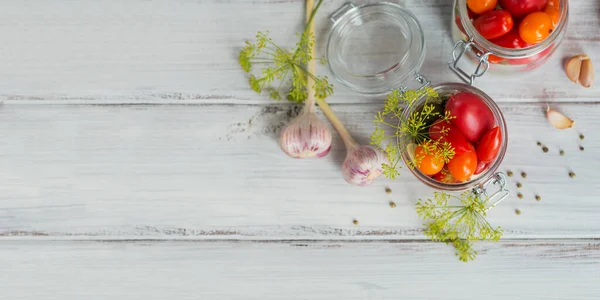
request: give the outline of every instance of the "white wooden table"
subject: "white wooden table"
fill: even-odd
[[[302,27],[304,1],[120,0],[0,0],[0,217],[0,299],[504,299],[599,299],[600,295],[600,179],[599,88],[584,89],[568,81],[562,70],[563,58],[584,52],[600,67],[600,1],[572,0],[568,33],[558,52],[542,67],[530,73],[510,77],[488,74],[475,83],[499,102],[509,125],[510,145],[501,170],[526,171],[528,178],[511,177],[511,197],[489,213],[491,223],[504,227],[505,235],[499,243],[478,243],[479,258],[467,264],[458,261],[451,247],[426,240],[413,204],[432,192],[406,171],[395,182],[382,178],[366,189],[347,185],[339,174],[345,150],[336,135],[332,153],[323,160],[293,160],[282,154],[276,143],[277,132],[289,119],[294,107],[286,102],[277,103],[251,91],[236,59],[240,47],[259,30],[270,30],[276,42],[291,46]],[[435,82],[457,81],[445,65],[453,45],[449,35],[451,0],[400,1],[424,23],[428,50],[422,73]],[[365,99],[337,85],[330,104],[358,140],[367,144],[374,114],[382,105],[381,99]],[[576,128],[557,132],[544,118],[544,108],[548,102],[576,120]],[[330,15],[344,1],[326,1],[316,20],[321,55]],[[516,198],[516,181],[523,182],[523,199]],[[543,153],[535,142],[543,141],[551,151]],[[575,180],[568,177],[570,169],[577,173]],[[396,209],[387,205],[393,199]]]

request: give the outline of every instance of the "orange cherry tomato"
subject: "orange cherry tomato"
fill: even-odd
[[[552,31],[552,21],[551,16],[544,12],[534,12],[526,16],[521,22],[519,26],[519,34],[522,39],[526,42],[530,44],[536,44],[542,41],[549,36]]]
[[[551,6],[553,6],[557,8],[560,6],[559,1],[560,0],[547,0],[546,5],[546,7]]]
[[[415,148],[415,158],[417,167],[423,174],[428,175],[433,175],[441,171],[444,166],[444,161],[442,157],[426,153],[426,151],[423,146],[420,145]]]
[[[494,10],[497,4],[497,0],[467,0],[467,5],[470,10],[477,14],[481,14],[490,11]]]
[[[559,6],[548,6],[548,4],[544,10],[545,14],[546,13],[550,16],[552,23],[552,29],[554,29],[560,20],[560,11],[558,7]]]
[[[456,155],[451,159],[447,165],[450,172],[453,178],[460,182],[467,181],[474,173],[477,167],[478,162],[476,153],[473,148],[473,151],[466,152]]]

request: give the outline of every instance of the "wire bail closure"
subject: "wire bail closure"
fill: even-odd
[[[472,85],[476,77],[482,76],[489,69],[489,65],[488,56],[492,53],[486,51],[476,44],[473,40],[473,37],[468,41],[459,40],[455,45],[452,51],[452,60],[448,62],[449,67],[461,80],[470,85]],[[473,52],[479,62],[475,71],[471,74],[469,74],[459,67],[458,68],[458,63],[463,56],[467,51]]]
[[[428,78],[415,71],[414,76],[415,77],[414,79],[421,85],[417,90],[417,91],[421,91],[422,90],[426,87],[430,86],[431,82]],[[407,86],[402,86],[397,90],[401,93],[405,93],[407,90]]]
[[[485,209],[488,210],[494,207],[505,199],[511,193],[506,189],[507,181],[508,181],[506,176],[504,173],[498,172],[481,184],[472,189],[473,193],[479,197],[486,197],[486,203],[492,203]],[[497,190],[490,194],[488,192],[488,188],[491,186],[497,186]]]

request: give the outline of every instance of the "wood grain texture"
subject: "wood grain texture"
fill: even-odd
[[[322,160],[292,160],[280,152],[276,142],[277,133],[299,110],[288,103],[275,103],[251,91],[236,59],[240,47],[259,30],[270,30],[274,41],[291,47],[303,22],[303,0],[127,0],[20,0],[0,3],[0,137],[0,299],[275,299],[597,299],[600,291],[597,278],[600,261],[600,231],[597,170],[599,100],[597,87],[585,90],[569,82],[562,72],[563,57],[585,52],[593,56],[600,52],[600,1],[572,0],[570,28],[560,49],[543,67],[530,73],[506,75],[488,74],[475,83],[499,102],[509,125],[509,150],[501,170],[527,171],[528,179],[510,178],[512,196],[489,214],[490,221],[505,228],[505,238],[499,243],[476,243],[480,253],[476,261],[465,265],[456,259],[450,246],[425,241],[413,206],[418,198],[433,193],[405,170],[398,182],[379,178],[371,188],[351,187],[341,179],[339,167],[345,156],[342,142],[336,136],[332,153]],[[452,0],[399,1],[423,23],[428,50],[422,72],[435,83],[458,81],[445,66],[453,46],[449,33]],[[366,99],[339,86],[329,102],[357,139],[367,144],[374,112],[382,105],[381,99]],[[556,106],[575,119],[577,128],[558,132],[542,117],[546,102],[560,102]],[[346,0],[325,1],[316,20],[319,52],[323,56],[330,14]],[[523,199],[516,198],[516,182],[523,182]],[[534,144],[540,140],[551,149],[546,155]],[[570,170],[577,172],[575,180],[567,177]],[[384,187],[392,187],[392,195],[385,194]],[[330,73],[320,65],[320,75]]]
[[[303,16],[303,1],[267,1],[163,0],[97,1],[91,0],[73,1],[22,0],[24,1],[0,1],[0,35],[3,39],[0,55],[0,101],[28,103],[269,103],[267,97],[253,93],[248,87],[247,80],[237,64],[237,54],[244,42],[260,31],[270,30],[274,40],[282,45],[292,46],[295,42],[295,32],[302,30]],[[600,16],[600,1],[572,0],[570,4],[572,17],[565,40],[555,55],[542,67],[530,73],[503,75],[490,73],[477,81],[477,85],[499,101],[598,101],[598,88],[583,89],[571,83],[563,74],[562,61],[565,57],[584,52],[589,53],[596,64],[600,65],[594,54],[600,52]],[[449,35],[452,0],[409,1],[393,1],[403,5],[415,14],[422,23],[426,35],[427,55],[421,73],[427,75],[435,83],[458,81],[446,66],[453,44]],[[329,25],[328,16],[346,0],[326,1],[316,19],[319,53],[324,56]],[[360,103],[365,101],[364,97],[355,94],[340,86],[336,86],[335,96],[329,99],[335,103]],[[320,74],[329,74],[328,70],[321,66]],[[356,1],[362,3],[375,1]]]
[[[341,142],[335,135],[332,153],[322,160],[295,160],[283,155],[275,141],[279,128],[288,122],[298,108],[287,105],[55,105],[4,105],[0,111],[0,228],[0,236],[18,236],[81,237],[93,238],[226,239],[421,239],[422,221],[415,216],[414,205],[418,198],[431,196],[432,192],[405,170],[397,182],[379,178],[373,186],[365,188],[350,186],[341,178],[340,167],[346,153]],[[597,116],[600,112],[599,104],[564,104],[557,107],[576,120],[576,128],[562,131],[552,128],[544,117],[542,104],[501,104],[509,127],[509,150],[500,171],[512,170],[517,175],[510,180],[511,197],[490,213],[490,221],[505,228],[507,238],[600,238],[600,222],[593,214],[600,211],[597,195],[600,185],[596,175],[600,162],[596,157],[600,144],[593,130],[599,126]],[[373,128],[371,119],[380,104],[338,105],[332,107],[359,141],[366,143]],[[516,198],[516,182],[522,182],[524,199]],[[535,143],[539,140],[549,147],[549,153],[543,153]],[[517,176],[522,170],[528,172],[527,180]],[[567,175],[571,169],[578,175],[574,180]],[[392,195],[384,193],[384,186],[392,187]],[[394,210],[388,206],[391,199],[398,205]],[[584,142],[579,140],[579,132],[586,134]],[[564,158],[558,155],[559,148],[566,151]],[[523,212],[519,217],[513,212],[517,207]],[[535,194],[541,195],[542,201],[534,201]],[[360,221],[358,226],[351,224],[354,218]],[[585,146],[585,152],[578,149],[579,143]]]
[[[265,300],[296,299],[358,299],[362,300],[403,299],[446,299],[451,300],[474,299],[560,299],[589,300],[596,299],[600,293],[597,276],[600,263],[600,243],[596,240],[576,241],[507,241],[499,243],[477,245],[480,251],[479,260],[466,264],[452,258],[452,248],[438,243],[351,243],[329,242],[240,243],[140,242],[5,242],[0,245],[0,279],[3,298],[16,300],[63,299],[105,299],[109,298],[132,299],[210,299],[214,300],[257,299]]]

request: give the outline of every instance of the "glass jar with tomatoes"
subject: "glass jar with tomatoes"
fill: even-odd
[[[423,126],[427,133],[416,136],[408,135],[403,139],[398,141],[402,159],[416,177],[425,184],[440,190],[458,191],[482,186],[486,183],[499,183],[502,187],[506,182],[504,175],[496,172],[505,155],[508,143],[508,130],[503,114],[495,102],[484,92],[472,86],[461,83],[449,83],[432,86],[435,96],[432,101],[431,93],[421,93],[418,99],[403,111],[400,122],[407,122],[426,111],[440,111],[433,119],[425,120],[432,124]],[[447,149],[451,149],[452,153],[448,154]]]
[[[463,80],[472,83],[475,77],[481,76],[489,68],[495,70],[514,72],[531,70],[543,64],[552,54],[564,37],[568,21],[568,0],[455,0],[453,9],[452,36],[457,43],[453,52],[454,61],[451,67]],[[471,74],[459,69],[457,62],[466,52],[478,65],[477,70]]]
[[[428,120],[428,124],[412,131],[414,135],[409,139],[398,139],[395,144],[397,162],[403,160],[417,178],[426,184],[441,190],[454,191],[473,189],[477,193],[486,193],[485,185],[496,185],[496,191],[487,196],[503,199],[508,193],[505,187],[506,179],[502,174],[496,172],[506,152],[508,131],[501,110],[487,94],[469,84],[457,83],[433,84],[419,72],[425,56],[425,40],[421,24],[414,15],[398,4],[386,2],[379,2],[358,6],[347,2],[331,15],[332,25],[327,45],[327,60],[332,76],[345,86],[361,94],[373,96],[393,93],[405,95],[422,95],[408,102],[412,105],[403,108],[403,117],[395,116],[396,128],[401,128],[410,122],[410,116],[425,111],[442,119]],[[432,93],[438,95],[435,105],[424,108]],[[417,88],[409,92],[407,85],[418,83]]]

